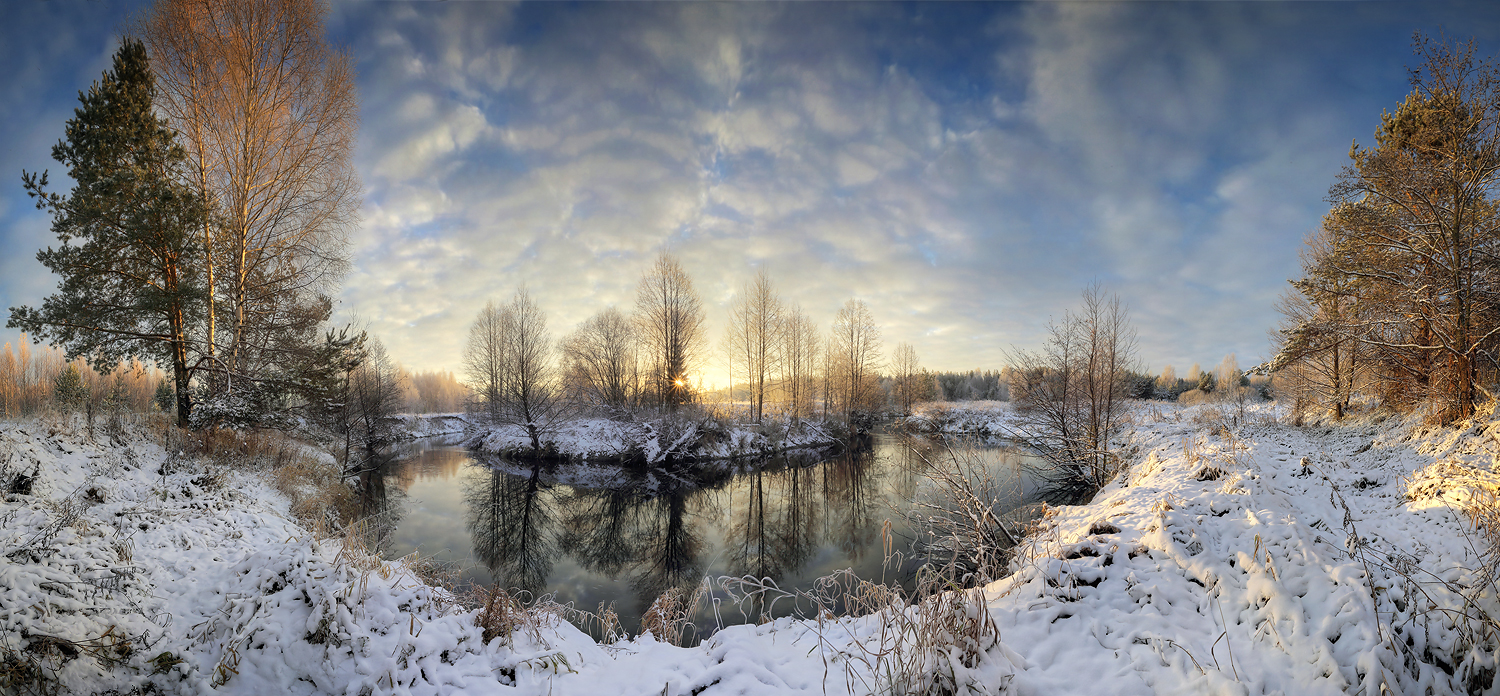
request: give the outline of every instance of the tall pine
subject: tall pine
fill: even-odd
[[[203,307],[201,275],[202,251],[193,234],[207,215],[202,199],[177,176],[185,153],[174,141],[174,134],[153,111],[156,89],[145,48],[138,40],[126,39],[114,58],[112,69],[80,96],[81,105],[66,125],[65,138],[52,148],[53,159],[65,166],[76,185],[68,197],[47,191],[47,173],[23,173],[23,184],[40,209],[50,211],[61,246],[40,251],[36,258],[61,278],[59,292],[46,298],[40,308],[14,307],[8,324],[65,347],[68,357],[85,356],[103,371],[127,357],[142,357],[172,365],[178,423],[186,426],[191,405],[188,394],[190,337]]]

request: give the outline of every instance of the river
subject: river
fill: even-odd
[[[910,554],[913,529],[908,519],[918,500],[934,497],[922,459],[949,455],[941,441],[875,434],[856,449],[823,458],[805,453],[686,474],[564,464],[539,465],[494,459],[480,460],[462,446],[434,438],[403,445],[377,476],[367,479],[367,510],[378,522],[377,549],[392,560],[415,552],[458,569],[461,583],[500,584],[587,610],[611,604],[627,630],[636,631],[641,613],[669,586],[692,586],[706,577],[766,578],[784,592],[809,591],[817,578],[846,568],[869,580],[908,583],[918,563]],[[1030,502],[1033,494],[1020,465],[1035,460],[1015,447],[990,443],[971,446],[1000,481],[996,507],[1005,512]],[[700,623],[733,624],[755,619],[759,608],[739,604],[716,584],[717,612],[705,603]],[[779,615],[791,609],[789,600],[774,608]]]

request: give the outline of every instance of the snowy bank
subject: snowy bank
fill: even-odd
[[[486,642],[474,612],[459,609],[403,562],[380,562],[340,543],[315,540],[289,519],[288,503],[257,470],[226,470],[164,451],[139,432],[110,440],[39,422],[0,423],[0,455],[10,483],[36,472],[28,493],[11,493],[0,507],[0,650],[1,678],[25,678],[27,668],[45,670],[67,692],[429,694],[598,694],[602,687],[624,695],[868,693],[952,683],[987,694],[1304,694],[1493,692],[1493,645],[1451,610],[1497,606],[1474,557],[1486,547],[1455,507],[1475,504],[1500,488],[1495,466],[1500,422],[1480,421],[1458,429],[1425,429],[1414,419],[1365,415],[1337,424],[1300,428],[1284,424],[1272,405],[1256,405],[1244,415],[1210,406],[1152,408],[1123,444],[1130,465],[1091,505],[1051,508],[1019,549],[1010,577],[985,587],[981,610],[961,602],[854,618],[819,617],[724,628],[696,648],[678,648],[647,635],[602,646],[551,614],[538,624]]]
[[[1466,600],[1443,592],[1442,583],[1482,590],[1469,523],[1450,506],[1481,487],[1492,491],[1498,423],[1482,422],[1461,430],[1423,429],[1413,420],[1372,414],[1341,423],[1299,429],[1281,423],[1272,405],[1256,405],[1237,423],[1232,407],[1157,408],[1129,440],[1134,464],[1088,506],[1052,508],[1020,553],[1012,576],[988,587],[992,609],[1006,641],[1029,660],[1013,684],[1032,693],[1104,693],[1341,694],[1493,692],[1493,649],[1467,640],[1464,622],[1453,619]],[[1432,485],[1437,470],[1446,483]]]
[[[763,457],[790,450],[834,446],[839,441],[823,424],[806,421],[795,422],[768,421],[762,425],[727,423],[708,417],[627,421],[593,418],[574,419],[548,430],[542,437],[542,451],[537,453],[523,427],[511,425],[483,426],[467,439],[466,445],[477,452],[521,457],[536,456],[577,461],[637,461],[651,464],[717,461],[748,457]]]
[[[961,435],[981,437],[1006,437],[1012,435],[1018,426],[1011,403],[999,401],[963,401],[959,402],[926,402],[915,405],[911,414],[900,419],[898,424],[909,431],[927,434]]]
[[[400,440],[411,440],[431,437],[461,435],[474,428],[470,413],[425,413],[423,414],[398,414],[390,418],[396,423]]]

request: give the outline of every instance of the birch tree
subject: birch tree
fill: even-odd
[[[346,266],[346,238],[360,203],[360,182],[352,162],[359,121],[352,57],[327,43],[323,26],[328,7],[317,0],[157,0],[135,23],[151,53],[162,90],[162,111],[187,144],[191,182],[220,215],[197,225],[199,240],[207,255],[208,319],[203,342],[205,356],[222,372],[258,380],[291,344],[317,335],[306,326],[310,314],[318,321],[326,318],[329,304],[319,296],[330,294]],[[221,387],[230,391],[247,381],[226,379]]]
[[[791,417],[795,419],[812,417],[817,392],[820,356],[820,346],[817,325],[796,305],[787,309],[781,335],[781,389]]]
[[[691,401],[692,395],[689,372],[701,359],[705,341],[704,315],[700,300],[689,277],[676,260],[663,252],[647,271],[638,285],[635,321],[645,361],[647,374],[646,386],[655,400],[667,409],[674,409]]]
[[[553,343],[547,331],[545,315],[523,287],[501,313],[502,330],[505,338],[500,389],[502,407],[498,412],[500,420],[524,428],[534,450],[542,449],[541,437],[557,426],[563,407],[553,357]]]
[[[505,325],[500,308],[492,300],[483,307],[470,328],[463,354],[464,369],[469,388],[480,406],[491,420],[497,419],[502,404],[506,344]]]
[[[903,342],[898,344],[893,354],[892,369],[896,400],[904,415],[910,415],[913,402],[926,381],[917,354],[911,345]]]
[[[764,269],[746,284],[732,306],[726,336],[725,347],[731,358],[731,372],[737,366],[745,377],[754,418],[757,423],[762,421],[768,387],[780,365],[782,344],[780,337],[783,330],[784,314],[783,303],[776,294]]]
[[[875,378],[881,367],[881,339],[880,332],[866,303],[857,299],[849,299],[836,315],[830,335],[832,387],[837,390],[839,407],[844,411],[846,419],[850,419],[856,411],[874,408],[879,388]]]
[[[588,319],[562,341],[561,350],[564,362],[564,378],[574,399],[585,403],[620,408],[633,402],[639,390],[639,374],[636,332],[630,321],[615,308],[611,307]]]

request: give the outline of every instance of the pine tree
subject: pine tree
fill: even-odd
[[[175,391],[171,383],[166,379],[162,379],[158,383],[155,393],[153,397],[153,401],[161,411],[166,412],[171,410],[175,401]]]
[[[123,373],[118,372],[114,375],[109,391],[104,400],[104,410],[109,413],[116,413],[127,410],[129,397]]]
[[[178,424],[188,424],[189,333],[201,313],[200,248],[192,231],[201,228],[206,211],[201,198],[177,176],[185,156],[172,132],[152,111],[156,90],[145,49],[139,41],[127,39],[115,55],[112,69],[80,96],[81,105],[66,125],[66,138],[53,147],[52,158],[65,166],[76,184],[69,197],[47,192],[47,173],[23,173],[23,184],[40,209],[50,211],[61,246],[40,251],[36,258],[61,278],[59,292],[46,298],[40,308],[14,307],[8,324],[65,347],[68,357],[87,356],[101,372],[127,357],[154,359],[173,366]]]
[[[89,394],[75,365],[69,364],[66,369],[59,373],[54,382],[53,393],[54,404],[65,413],[71,413],[77,410],[88,398]]]

